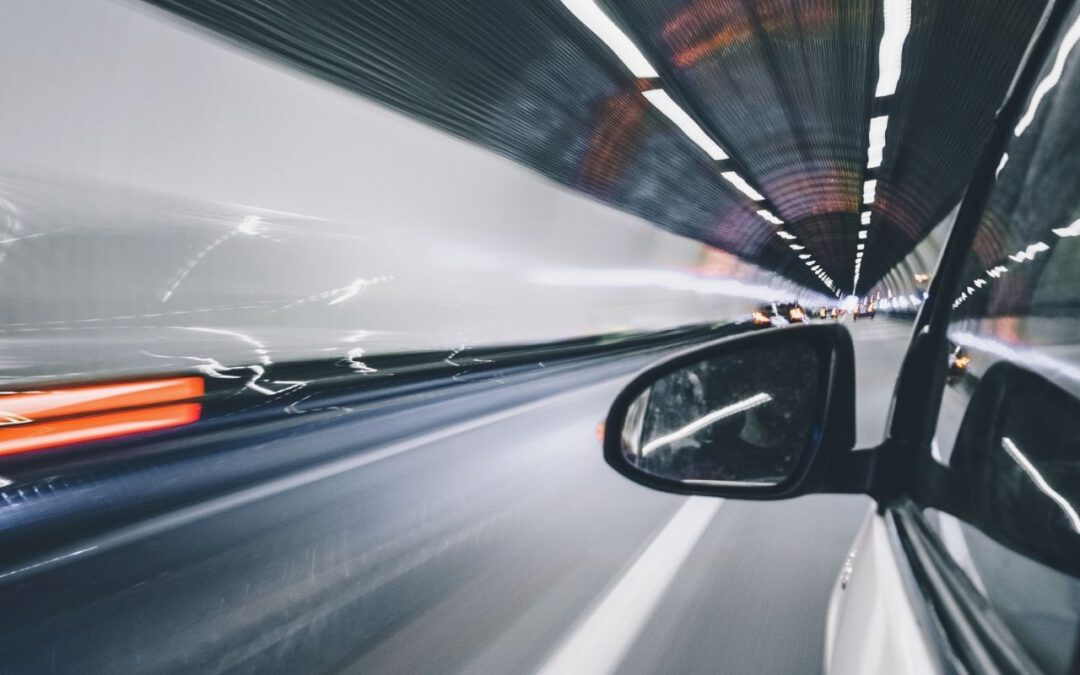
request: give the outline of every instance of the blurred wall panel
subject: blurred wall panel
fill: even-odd
[[[364,353],[545,340],[617,330],[656,328],[746,314],[753,298],[790,297],[773,276],[745,263],[723,268],[739,277],[709,275],[701,269],[702,246],[559,186],[519,165],[318,81],[240,50],[148,6],[109,0],[39,0],[0,3],[0,192],[0,378],[23,380],[44,376],[83,377],[218,363],[243,364],[305,358],[351,358]]]

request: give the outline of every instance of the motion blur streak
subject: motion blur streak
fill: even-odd
[[[0,430],[0,455],[8,455],[64,445],[186,425],[199,420],[202,405],[195,403],[188,403],[53,421],[36,424],[22,424]]]
[[[203,380],[198,376],[85,386],[0,395],[0,455],[8,455],[57,446],[185,425],[198,420],[202,411],[199,403],[178,403],[201,397],[204,392]]]
[[[765,393],[759,393],[744,400],[714,411],[691,423],[675,431],[656,439],[645,445],[641,452],[643,456],[651,453],[656,449],[693,434],[699,430],[739,412],[743,412],[773,400],[771,396]]]
[[[0,395],[0,415],[17,415],[32,421],[66,416],[175,402],[200,397],[204,392],[203,380],[197,376],[165,379],[85,386]]]

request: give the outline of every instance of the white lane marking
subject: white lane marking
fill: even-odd
[[[564,640],[556,651],[538,671],[538,675],[603,675],[615,671],[644,627],[683,564],[724,501],[707,497],[690,497],[618,582],[571,635]]]

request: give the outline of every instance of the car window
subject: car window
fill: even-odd
[[[965,265],[963,290],[952,300],[954,310],[948,333],[953,346],[933,450],[933,460],[949,468],[968,504],[979,504],[988,519],[958,518],[930,507],[924,511],[944,547],[1039,664],[1050,672],[1066,672],[1075,667],[1080,613],[1080,579],[1056,564],[1057,556],[1074,548],[1080,535],[1080,428],[1070,398],[1080,395],[1080,53],[1080,14],[1074,9],[1009,142],[973,246]],[[999,407],[989,416],[980,406],[992,378],[1012,382],[1003,368],[1033,373],[1050,382],[1059,395],[1040,385],[1051,403],[1025,398],[1012,386],[1015,405]],[[995,429],[994,442],[970,442],[981,430]],[[1008,388],[998,388],[999,396],[1010,396]]]

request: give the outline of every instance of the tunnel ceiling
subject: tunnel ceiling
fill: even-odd
[[[930,232],[960,198],[1008,85],[1043,10],[1041,0],[1001,0],[607,0],[602,11],[642,54],[653,72],[633,72],[581,18],[589,0],[154,0],[156,4],[229,38],[528,165],[555,180],[676,232],[732,252],[817,291],[827,279],[845,293],[853,290],[857,244],[865,245],[857,291],[865,292]],[[644,94],[660,89],[718,145],[710,156]],[[888,118],[880,167],[867,167],[872,118]],[[900,69],[893,94],[881,84],[892,52]],[[867,181],[876,181],[876,190],[864,198]],[[728,178],[746,181],[742,190]]]

